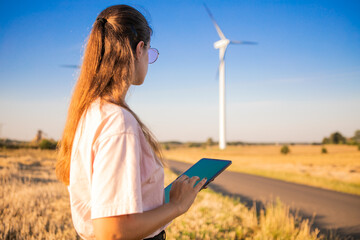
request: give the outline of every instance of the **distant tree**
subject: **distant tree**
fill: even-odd
[[[226,143],[230,146],[234,146],[245,145],[245,143],[240,141],[236,141],[232,142],[228,142]],[[215,142],[214,144],[216,144]]]
[[[283,145],[280,151],[281,153],[285,155],[291,152],[290,151],[290,150],[288,146],[287,145]]]
[[[206,142],[206,145],[209,146],[213,146],[214,144],[214,142],[212,138],[208,138]]]
[[[54,140],[43,139],[39,144],[40,149],[56,149],[57,142],[53,141]]]
[[[352,139],[353,141],[360,144],[360,130],[356,130],[358,131],[355,131],[354,136]]]
[[[203,144],[202,143],[194,142],[189,142],[187,143],[188,147],[193,148],[201,147]]]
[[[326,148],[324,147],[322,147],[321,152],[323,154],[327,154],[328,153]]]
[[[323,138],[322,144],[330,144],[330,142],[329,138],[325,138],[327,137]]]
[[[344,136],[343,137],[341,133],[337,132],[331,134],[329,139],[330,143],[335,144],[345,144],[346,142],[346,138]]]

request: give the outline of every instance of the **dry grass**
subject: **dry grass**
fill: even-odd
[[[267,146],[230,146],[225,150],[219,150],[217,146],[202,148],[189,148],[185,147],[173,148],[164,152],[165,157],[169,159],[193,163],[204,157],[233,160],[233,163],[228,170],[255,174],[275,178],[287,181],[300,183],[324,188],[328,189],[360,195],[360,153],[356,146],[340,145],[326,145],[328,153],[322,155],[321,150],[322,146],[302,145],[289,146],[291,152],[286,155],[280,153],[281,146],[271,145]]]
[[[9,152],[0,151],[0,223],[0,239],[79,239],[72,224],[67,188],[56,180],[54,174],[54,151],[18,150]],[[168,239],[306,239],[323,239],[316,229],[311,231],[309,222],[301,219],[289,213],[289,208],[279,202],[267,205],[266,210],[248,209],[236,199],[222,196],[209,190],[201,192],[189,212],[173,221],[167,231]],[[176,176],[166,169],[166,183],[171,182]]]
[[[0,152],[0,214],[1,218],[0,231],[0,239],[80,239],[77,235],[73,227],[71,217],[68,193],[66,187],[55,179],[54,172],[54,152],[49,151],[31,150],[19,150],[15,151]]]
[[[175,220],[173,222],[167,230],[167,235],[169,239],[259,239],[296,239],[300,240],[323,239],[324,237],[320,235],[317,229],[311,231],[308,220],[301,220],[298,216],[290,214],[289,208],[278,201],[274,203],[268,203],[265,210],[253,208],[249,210],[244,204],[240,203],[240,199],[235,199],[223,196],[208,189],[200,192],[195,202],[188,212]],[[165,182],[168,184],[176,178],[176,175],[168,170],[166,173],[166,178]]]

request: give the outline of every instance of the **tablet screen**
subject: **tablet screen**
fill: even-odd
[[[227,160],[221,160],[215,159],[203,158],[196,163],[186,171],[182,174],[179,177],[184,174],[190,178],[194,176],[198,176],[201,180],[197,181],[195,185],[205,177],[207,178],[207,182],[205,183],[204,187],[208,184],[217,176],[229,166],[232,162]],[[165,203],[169,203],[170,196],[169,196],[172,183],[166,187],[165,190]]]

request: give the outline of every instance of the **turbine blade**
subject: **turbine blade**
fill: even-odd
[[[79,69],[81,67],[78,65],[74,65],[66,64],[62,64],[64,65],[60,65],[60,67],[69,68],[75,68]]]
[[[257,45],[258,43],[257,42],[245,41],[241,41],[231,40],[230,43],[233,44],[244,44],[253,45]]]
[[[218,25],[215,20],[212,14],[206,4],[205,3],[203,4],[211,19],[215,27],[218,34],[221,39],[226,39],[226,38]]]

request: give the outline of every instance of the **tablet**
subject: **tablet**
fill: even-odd
[[[186,171],[178,177],[178,178],[183,175],[185,175],[189,177],[190,178],[194,176],[197,176],[201,179],[197,181],[195,185],[204,178],[205,178],[206,176],[207,180],[202,189],[205,187],[212,181],[229,166],[232,162],[227,160],[212,159],[208,158],[203,158],[196,163]],[[168,203],[170,198],[170,190],[173,182],[165,188],[165,203]]]

